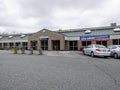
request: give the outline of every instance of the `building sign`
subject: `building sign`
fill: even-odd
[[[110,35],[93,35],[91,36],[80,36],[80,40],[82,41],[86,41],[99,40],[109,40],[110,39]]]
[[[40,40],[48,40],[48,36],[40,36]]]

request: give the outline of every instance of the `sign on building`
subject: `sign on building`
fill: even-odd
[[[80,36],[80,40],[82,41],[86,41],[99,40],[109,40],[110,39],[110,35],[93,35],[91,36]]]
[[[48,40],[48,36],[40,36],[40,40]]]

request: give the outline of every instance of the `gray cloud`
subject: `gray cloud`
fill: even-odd
[[[46,28],[54,30],[62,29],[77,28],[86,27],[97,26],[108,25],[113,22],[120,24],[119,17],[120,19],[120,14],[119,10],[120,6],[120,1],[118,0],[89,0],[91,1],[85,0],[10,0],[12,1],[6,0],[0,0],[0,32],[16,32],[33,32],[43,28]]]

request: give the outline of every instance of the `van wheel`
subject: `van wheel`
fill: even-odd
[[[114,56],[115,59],[119,58],[118,57],[117,53],[115,53]]]
[[[94,57],[94,53],[92,51],[91,53],[91,57]]]

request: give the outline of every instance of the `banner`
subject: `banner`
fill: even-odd
[[[86,41],[99,40],[109,40],[110,36],[111,35],[93,35],[91,36],[80,36],[80,40],[82,41]]]

